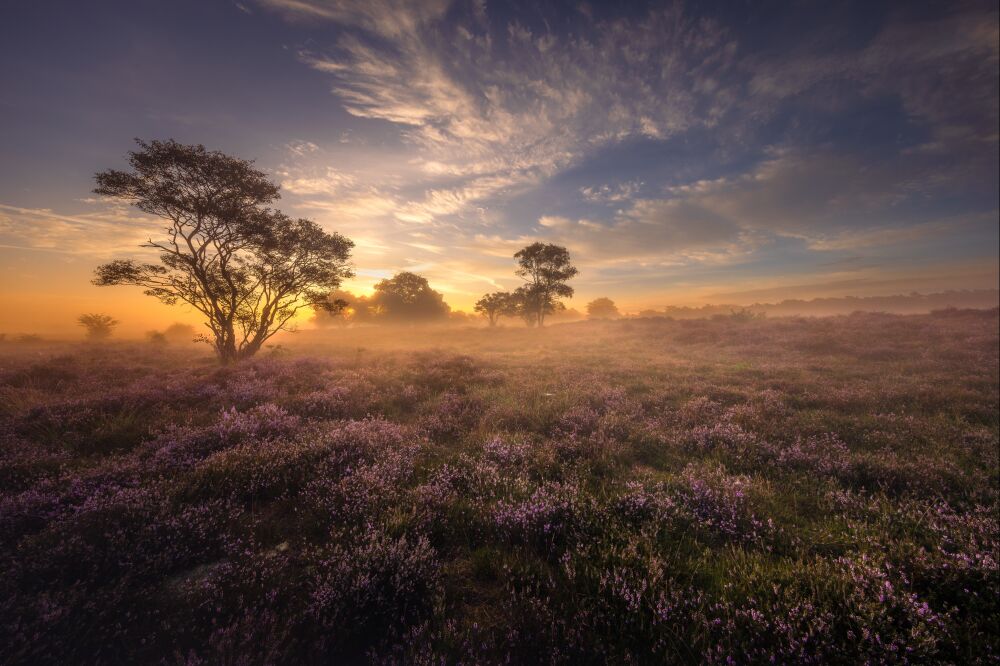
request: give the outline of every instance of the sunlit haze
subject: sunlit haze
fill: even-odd
[[[1000,664],[1000,11],[995,0],[90,0],[0,0],[0,664],[327,664],[502,665]]]
[[[566,246],[580,272],[566,306],[580,310],[593,298],[610,296],[624,313],[667,306],[996,289],[998,278],[998,36],[996,3],[504,3],[482,0],[404,2],[313,0],[31,2],[14,0],[0,6],[0,331],[81,334],[73,321],[80,312],[106,312],[121,320],[120,333],[134,336],[175,321],[199,323],[193,313],[146,298],[138,288],[99,288],[90,283],[96,265],[113,259],[144,256],[137,244],[162,232],[163,221],[93,194],[95,171],[123,167],[134,138],[178,140],[252,160],[282,186],[279,208],[351,238],[355,275],[344,288],[365,295],[378,280],[406,270],[425,276],[453,309],[468,311],[483,293],[515,288],[512,254],[534,240]]]

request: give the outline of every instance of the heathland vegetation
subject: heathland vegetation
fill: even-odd
[[[994,311],[952,311],[933,316],[858,315],[832,318],[592,321],[534,329],[411,330],[403,344],[396,330],[374,327],[300,333],[282,349],[227,366],[179,347],[120,342],[87,347],[53,345],[26,355],[17,344],[0,345],[0,661],[7,663],[345,663],[592,663],[751,662],[988,663],[997,660],[998,314]]]
[[[97,190],[167,220],[166,234],[148,241],[159,262],[115,261],[97,268],[97,285],[136,285],[167,304],[184,304],[203,316],[207,334],[181,324],[150,332],[146,343],[115,341],[112,315],[81,315],[89,344],[2,342],[0,354],[0,663],[115,663],[254,664],[289,663],[995,663],[1000,659],[998,545],[999,311],[954,309],[919,315],[857,314],[825,318],[767,317],[754,309],[729,309],[692,320],[660,312],[625,318],[610,297],[590,301],[585,322],[543,327],[562,310],[577,271],[564,247],[535,242],[513,255],[520,288],[486,294],[474,308],[491,327],[411,326],[453,320],[455,315],[423,276],[401,271],[361,298],[341,289],[350,272],[351,240],[273,209],[279,189],[248,162],[197,147],[153,140],[129,155],[131,170],[100,173]],[[320,327],[283,338],[274,337],[311,308]],[[511,318],[526,326],[495,326]]]

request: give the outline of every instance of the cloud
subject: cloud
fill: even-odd
[[[395,196],[385,193],[374,187],[368,187],[332,199],[322,198],[305,198],[298,204],[299,208],[309,211],[319,211],[327,214],[340,226],[349,229],[353,228],[352,223],[359,222],[373,222],[384,216],[393,214],[400,206],[400,202]]]
[[[637,181],[630,181],[613,185],[606,184],[598,186],[588,186],[580,188],[580,192],[586,201],[594,203],[619,202],[631,200],[640,189],[644,183]]]
[[[323,151],[302,140],[288,146],[293,163],[283,178],[294,204],[317,214],[326,226],[382,241],[383,260],[427,267],[454,289],[470,290],[469,276],[509,270],[509,254],[534,237],[564,243],[583,261],[653,274],[651,267],[757,261],[776,246],[794,248],[803,264],[862,249],[909,247],[988,227],[984,217],[938,205],[970,194],[995,201],[997,122],[997,23],[995,10],[965,5],[931,21],[896,7],[872,37],[831,48],[757,48],[717,19],[688,11],[680,1],[615,19],[581,6],[579,14],[553,22],[542,5],[528,13],[498,12],[484,3],[456,1],[257,0],[286,19],[330,25],[330,42],[311,37],[297,52],[302,63],[329,77],[331,91],[358,122],[338,165],[357,155],[376,162],[348,174],[322,165]],[[835,130],[860,115],[880,120],[873,106],[897,112],[880,153]],[[615,171],[632,157],[621,148],[636,145],[674,146],[684,158],[670,172],[645,155],[650,171]],[[442,246],[482,257],[463,269],[450,269]],[[384,135],[400,142],[394,150],[384,149]],[[789,44],[806,43],[810,35],[788,36]]]
[[[899,248],[909,244],[927,242],[939,237],[952,238],[965,235],[977,229],[984,229],[996,224],[997,214],[994,210],[992,213],[960,215],[917,224],[901,224],[894,226],[868,227],[829,234],[816,234],[805,237],[809,249],[824,252],[869,249],[888,247]]]
[[[312,142],[300,140],[296,140],[288,143],[285,146],[289,153],[295,156],[300,157],[320,151],[319,146]]]
[[[281,187],[285,190],[294,194],[305,195],[325,194],[330,195],[338,194],[345,189],[353,186],[356,182],[356,178],[352,174],[344,173],[328,167],[323,174],[310,177],[303,176],[297,177],[287,177],[281,181]]]
[[[735,64],[735,49],[721,28],[711,20],[688,18],[679,4],[652,11],[642,22],[621,20],[598,23],[587,34],[565,35],[530,28],[517,22],[493,25],[482,6],[437,2],[324,2],[304,0],[262,0],[261,4],[291,17],[325,20],[350,28],[325,50],[315,47],[300,52],[304,63],[333,77],[332,89],[352,115],[397,124],[404,139],[418,151],[428,176],[446,176],[468,181],[452,187],[453,205],[440,206],[445,190],[432,187],[423,201],[413,200],[405,216],[435,217],[468,211],[512,186],[537,184],[606,142],[630,135],[665,138],[695,126],[714,123],[719,111],[705,115],[705,110],[724,104],[725,71]]]
[[[858,159],[828,150],[809,152],[777,150],[753,169],[737,176],[703,180],[665,188],[666,199],[637,199],[606,223],[549,214],[538,218],[541,235],[564,243],[582,255],[605,261],[729,261],[750,256],[758,248],[781,237],[802,242],[809,251],[824,253],[885,247],[897,248],[943,236],[956,236],[986,229],[996,221],[996,211],[958,215],[945,215],[916,211],[913,206],[946,190],[953,176],[914,162],[909,165],[861,163]],[[609,194],[619,190],[584,188],[584,195]]]
[[[513,19],[501,24],[481,6],[443,1],[415,3],[385,0],[259,0],[262,5],[292,18],[328,21],[348,29],[324,49],[314,45],[299,54],[304,63],[333,77],[332,89],[353,116],[392,122],[417,155],[425,186],[421,196],[408,196],[396,213],[400,220],[428,222],[477,210],[483,203],[541,183],[605,145],[631,136],[665,139],[701,128],[734,132],[747,123],[763,123],[783,101],[827,93],[825,86],[848,80],[857,96],[895,92],[914,116],[945,125],[935,136],[955,136],[966,121],[979,129],[996,123],[996,84],[985,79],[996,71],[995,26],[974,13],[960,13],[941,24],[895,16],[869,45],[851,52],[771,60],[758,56],[740,59],[737,38],[713,18],[689,16],[681,2],[650,10],[646,16],[590,22],[567,33],[530,27]],[[837,196],[876,196],[872,175],[851,156],[827,154],[822,165],[811,159],[779,173],[765,172],[784,166],[769,158],[754,176],[774,179],[769,188],[740,187],[729,206],[744,216],[784,220],[784,228],[799,227],[835,205]],[[583,200],[594,204],[632,200],[642,183],[628,182],[581,187]],[[984,84],[951,95],[951,102],[935,92],[955,69],[983,78]],[[905,184],[882,169],[874,176],[886,185],[887,196],[902,196]],[[300,185],[316,194],[326,183],[308,180]],[[930,181],[928,174],[913,174],[915,188]],[[777,222],[756,221],[753,226],[782,226]]]
[[[564,244],[585,262],[595,263],[645,261],[668,263],[699,261],[715,262],[725,260],[740,252],[736,242],[741,240],[741,229],[737,224],[701,207],[679,200],[638,200],[609,223],[605,224],[586,219],[573,220],[562,216],[543,216],[538,220],[541,235],[550,240]]]
[[[911,159],[902,164],[895,161],[864,161],[859,157],[825,148],[810,151],[787,148],[775,151],[752,169],[738,176],[698,181],[665,189],[672,201],[683,201],[688,206],[730,221],[744,229],[807,240],[813,249],[825,251],[859,242],[845,240],[852,237],[873,244],[890,244],[929,236],[933,230],[955,229],[953,219],[943,220],[941,215],[922,208],[921,204],[945,196],[963,180],[962,170],[919,159]]]
[[[112,204],[97,211],[80,214],[61,214],[48,209],[17,207],[0,203],[0,244],[10,247],[106,257],[130,253],[137,255],[150,251],[138,247],[149,238],[162,230],[163,224],[159,220],[135,214],[127,208]]]
[[[544,227],[553,228],[568,228],[573,225],[573,221],[568,218],[561,216],[542,216],[539,220],[539,224]]]
[[[1000,31],[996,7],[957,4],[953,9],[934,16],[910,16],[905,4],[896,7],[881,31],[864,48],[833,53],[800,53],[791,58],[784,52],[781,59],[753,57],[745,65],[751,75],[747,88],[753,103],[762,114],[788,99],[811,99],[816,106],[847,105],[857,98],[883,98],[893,95],[898,98],[909,116],[929,128],[935,140],[951,144],[968,140],[996,142],[1000,102],[998,98],[997,66],[1000,59]]]

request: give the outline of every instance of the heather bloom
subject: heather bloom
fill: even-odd
[[[847,473],[850,463],[850,452],[847,446],[833,433],[827,433],[818,437],[798,438],[790,445],[780,448],[776,453],[775,464],[784,467],[812,471],[819,474],[841,476]]]
[[[515,536],[519,536],[526,539],[540,539],[544,541],[553,539],[562,534],[570,527],[581,509],[579,491],[576,487],[556,482],[539,487],[524,501],[500,501],[494,511],[494,520],[498,528]]]
[[[693,519],[695,527],[728,538],[747,541],[759,541],[773,532],[773,522],[759,517],[753,511],[750,495],[753,491],[752,481],[745,476],[727,474],[724,467],[698,466],[691,464],[684,469],[681,476],[681,484],[675,494],[677,506]]]
[[[239,412],[234,408],[222,412],[219,419],[215,425],[214,431],[221,438],[230,442],[251,438],[266,438],[289,433],[295,430],[300,421],[297,417],[290,415],[281,408],[271,403],[267,403],[243,412]]]
[[[469,353],[372,350],[335,358],[277,355],[225,368],[210,367],[168,347],[129,359],[108,349],[43,357],[0,357],[0,661],[7,663],[557,663],[996,663],[1000,658],[995,619],[1000,610],[995,318],[850,316],[827,320],[635,322],[621,340],[587,339],[550,328],[552,358],[529,367],[517,359],[523,342],[513,330],[505,353],[480,354],[479,331],[470,331]],[[934,339],[934,353],[886,356],[871,339],[887,337],[918,350]],[[803,372],[803,362],[828,371]]]
[[[688,434],[689,447],[700,452],[710,452],[717,449],[723,449],[729,452],[737,454],[751,450],[757,443],[756,438],[738,425],[730,422],[720,422],[711,426],[699,425],[692,428]]]

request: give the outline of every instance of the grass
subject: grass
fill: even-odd
[[[140,662],[227,663],[462,663],[918,662],[995,663],[1000,657],[998,634],[998,316],[996,310],[920,316],[861,315],[815,319],[584,322],[538,329],[350,329],[301,333],[282,340],[282,353],[224,369],[191,350],[122,343],[101,345],[0,346],[0,659],[3,663]]]

